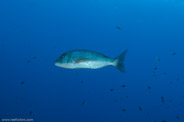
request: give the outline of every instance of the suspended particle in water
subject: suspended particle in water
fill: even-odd
[[[138,106],[139,111],[143,111],[142,110],[141,106]]]
[[[176,79],[178,82],[180,80],[178,76]]]
[[[38,57],[34,56],[33,55],[32,59],[36,59]]]
[[[162,75],[167,75],[167,72],[163,72]]]
[[[121,110],[124,112],[127,110],[124,108]]]
[[[146,87],[150,90],[151,90],[151,86]]]
[[[84,105],[85,104],[85,100],[83,100],[81,104]]]
[[[125,85],[120,86],[123,88],[127,86]]]
[[[155,59],[159,62],[160,62],[160,58],[158,57]]]
[[[115,90],[113,89],[112,87],[110,90],[111,92]]]
[[[161,102],[164,103],[165,101],[164,97],[162,95],[161,100]]]
[[[23,85],[24,83],[24,81],[22,81],[21,80],[20,85]]]
[[[157,70],[159,68],[155,67],[154,66],[154,70]]]
[[[114,100],[114,103],[118,103],[118,100]]]
[[[175,56],[176,54],[176,52],[173,52],[172,55]]]
[[[28,60],[27,59],[26,63],[30,63],[32,61]]]
[[[176,118],[178,121],[180,117],[178,116],[176,116]]]
[[[119,31],[121,29],[120,26],[116,26],[116,27]]]
[[[83,82],[85,81],[81,80],[81,84],[85,83]]]

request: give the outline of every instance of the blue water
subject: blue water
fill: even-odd
[[[0,119],[31,119],[36,122],[184,122],[184,46],[184,0],[83,0],[1,0],[0,3]],[[75,49],[85,49],[99,52],[113,58],[121,54],[125,49],[129,50],[126,56],[124,64],[127,73],[123,74],[114,67],[110,66],[95,70],[87,69],[82,69],[72,70],[60,68],[54,65],[54,61],[63,53]]]

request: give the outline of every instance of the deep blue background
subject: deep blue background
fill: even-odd
[[[35,122],[139,122],[162,122],[164,119],[167,122],[184,122],[184,20],[184,1],[180,0],[80,0],[0,0],[0,118],[34,118]],[[77,70],[72,70],[64,69],[54,66],[54,60],[63,53],[74,49],[86,49],[100,52],[113,58],[122,53],[125,49],[129,50],[125,60],[126,74],[123,74],[115,68],[110,66],[96,70],[83,69]],[[164,97],[164,103],[162,102],[161,97]],[[121,85],[127,85],[123,89]],[[19,83],[24,81],[23,86]],[[138,110],[140,105],[142,111]],[[156,58],[160,58],[160,63]],[[114,92],[109,90],[114,88]],[[126,108],[126,112],[121,110]],[[120,30],[115,27],[119,26]],[[157,70],[153,70],[156,66]],[[31,116],[28,112],[32,112]]]

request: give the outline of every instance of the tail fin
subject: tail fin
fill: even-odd
[[[125,73],[124,62],[125,57],[127,52],[128,52],[128,49],[124,51],[121,55],[116,58],[115,59],[115,64],[116,68],[120,70],[121,72]]]

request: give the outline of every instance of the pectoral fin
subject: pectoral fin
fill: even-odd
[[[76,63],[81,63],[82,62],[89,61],[89,59],[85,58],[81,59],[78,59],[73,62]]]

